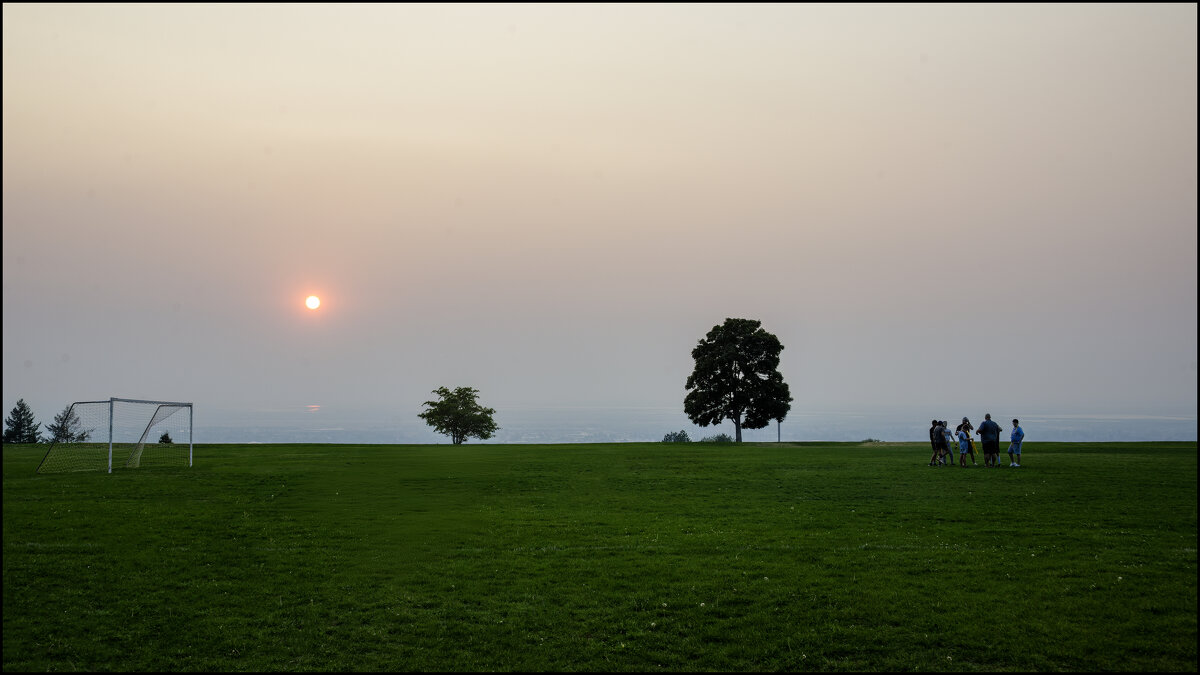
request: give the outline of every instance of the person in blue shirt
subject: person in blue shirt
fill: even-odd
[[[959,447],[959,463],[962,468],[967,468],[966,457],[969,450],[970,437],[967,431],[960,426],[956,434]]]
[[[962,417],[962,423],[956,428],[956,432],[964,429],[968,435],[968,451],[970,455],[972,466],[976,465],[976,457],[973,440],[970,435],[974,428],[967,417]]]
[[[1008,453],[1010,457],[1010,467],[1020,467],[1021,451],[1021,447],[1024,436],[1024,432],[1019,425],[1019,419],[1012,419],[1013,427],[1010,438],[1010,445],[1008,449]]]
[[[992,420],[990,414],[985,414],[985,420],[976,430],[976,434],[980,435],[983,452],[985,456],[985,467],[997,467],[998,465],[1000,426]]]

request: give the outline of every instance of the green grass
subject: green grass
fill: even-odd
[[[1023,468],[928,468],[928,447],[918,444],[677,444],[394,446],[290,445],[197,445],[195,468],[35,475],[41,448],[3,447],[3,670],[1134,670],[1196,671],[1197,443],[1028,444]]]

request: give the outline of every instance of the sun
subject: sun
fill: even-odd
[[[320,306],[321,302],[318,296],[313,295],[308,297],[305,301],[305,305],[311,310],[315,310]]]

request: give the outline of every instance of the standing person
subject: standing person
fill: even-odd
[[[985,456],[985,465],[991,467],[997,467],[998,465],[1000,427],[996,422],[992,421],[990,414],[986,414],[984,422],[977,428],[976,433],[981,436],[981,441],[983,452]]]
[[[976,458],[974,445],[973,441],[970,437],[971,433],[974,429],[967,417],[962,417],[962,423],[956,428],[956,432],[966,430],[968,437],[968,448],[971,458],[971,462],[973,466],[976,465]]]
[[[1024,432],[1019,425],[1019,420],[1014,418],[1012,421],[1013,427],[1010,438],[1010,445],[1008,449],[1008,453],[1010,457],[1010,466],[1015,467],[1020,467],[1021,447],[1024,436]]]
[[[948,457],[948,461],[950,465],[954,465],[954,450],[957,448],[958,444],[953,432],[948,429],[948,421],[940,421],[940,424],[945,442],[944,451],[944,456]]]
[[[967,431],[962,426],[961,425],[956,433],[958,441],[959,451],[959,463],[962,468],[966,468],[966,457],[971,439]]]
[[[953,461],[952,450],[950,446],[950,441],[951,437],[946,427],[946,421],[938,421],[937,433],[939,438],[939,448],[940,464],[944,465],[948,464],[953,466]],[[949,456],[949,461],[946,460]]]
[[[932,450],[932,454],[930,459],[929,466],[937,466],[937,462],[939,454],[940,445],[938,440],[938,436],[936,432],[938,424],[937,420],[932,420],[929,435]]]

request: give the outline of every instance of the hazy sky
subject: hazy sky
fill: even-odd
[[[491,406],[681,406],[695,342],[727,316],[758,319],[785,344],[781,367],[799,410],[853,410],[895,406],[971,411],[1194,412],[1197,404],[1197,14],[1196,5],[568,5],[301,5],[22,5],[3,5],[3,413],[23,396],[44,421],[70,401],[118,396],[193,401],[203,408],[324,405],[390,407],[414,416],[436,386],[475,386]],[[303,307],[309,293],[323,298],[315,313]]]

